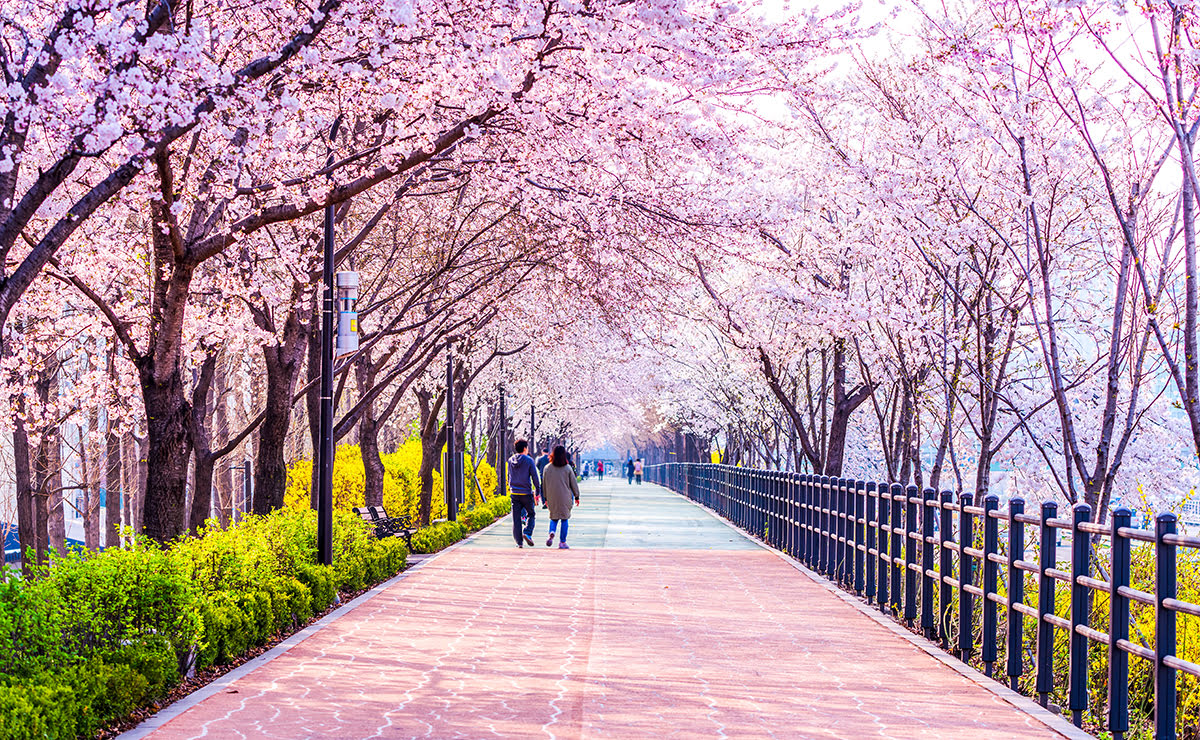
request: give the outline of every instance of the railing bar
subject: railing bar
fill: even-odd
[[[1111,593],[1111,586],[1108,582],[1088,576],[1080,576],[1076,578],[1076,582],[1087,587],[1109,593]]]
[[[1126,652],[1151,661],[1157,661],[1157,656],[1153,650],[1131,642],[1127,640],[1118,640],[1117,647]]]
[[[1165,598],[1162,603],[1165,608],[1195,616],[1200,616],[1200,605],[1182,601],[1172,598]]]
[[[1134,540],[1153,543],[1155,539],[1154,533],[1145,530],[1134,528],[1120,528],[1118,534],[1122,537]]]
[[[1056,568],[1045,568],[1045,573],[1056,580],[1067,584],[1071,584],[1071,574]]]
[[[1181,659],[1176,656],[1164,656],[1163,663],[1172,668],[1182,671],[1196,677],[1200,677],[1200,665]]]
[[[1083,625],[1078,625],[1075,631],[1091,640],[1105,645],[1109,644],[1110,639],[1108,634],[1090,627]]]
[[[1082,522],[1078,525],[1080,530],[1088,533],[1102,535],[1110,535],[1111,533],[1110,529],[1108,526],[1090,522]]]
[[[1123,586],[1118,589],[1119,596],[1120,595],[1147,605],[1155,606],[1157,602],[1153,595],[1127,586]]]
[[[1009,606],[1014,610],[1024,615],[1036,619],[1038,616],[1038,612],[1036,608],[1024,603],[1010,603]]]
[[[1177,546],[1200,548],[1200,537],[1175,534],[1164,535],[1163,539],[1164,543]]]
[[[1044,617],[1045,621],[1053,625],[1071,631],[1071,624],[1069,620],[1054,614],[1047,613]]]

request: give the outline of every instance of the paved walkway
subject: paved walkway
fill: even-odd
[[[481,536],[432,560],[275,658],[192,705],[153,732],[133,731],[154,738],[607,738],[1056,738],[1063,737],[978,682],[970,680],[851,606],[772,552],[762,549],[691,503],[656,486],[630,487],[623,481],[584,484],[583,504],[571,521],[571,550],[546,549],[544,511],[539,511],[537,548],[516,549],[507,518]]]

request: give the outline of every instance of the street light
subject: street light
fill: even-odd
[[[457,410],[454,390],[453,361],[452,352],[448,352],[446,370],[446,452],[443,467],[443,474],[444,492],[447,509],[447,520],[456,522],[457,516],[459,494],[457,449],[458,443],[455,422]]]
[[[332,203],[325,207],[323,258],[323,285],[321,351],[320,415],[318,460],[317,529],[318,563],[324,565],[332,565],[332,532],[333,524],[332,507],[333,424],[334,286],[334,207]],[[333,165],[332,147],[342,120],[340,114],[332,124],[329,136],[329,153],[326,164],[327,169]]]

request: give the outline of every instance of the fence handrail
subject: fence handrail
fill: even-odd
[[[1119,740],[1129,731],[1129,655],[1151,661],[1155,677],[1154,738],[1168,740],[1176,737],[1176,680],[1178,671],[1200,678],[1200,666],[1177,656],[1176,615],[1200,616],[1200,605],[1178,600],[1177,548],[1200,548],[1200,538],[1179,534],[1174,513],[1158,514],[1153,531],[1131,527],[1133,511],[1116,508],[1106,526],[1091,522],[1091,507],[1077,503],[1066,517],[1059,517],[1056,502],[1043,502],[1037,514],[1025,514],[1025,500],[1012,497],[1003,511],[995,493],[976,503],[970,492],[959,495],[897,484],[700,463],[666,463],[646,467],[646,477],[710,508],[745,531],[797,559],[842,588],[855,593],[969,661],[977,647],[987,675],[992,677],[999,659],[1000,608],[1004,610],[1006,660],[1003,669],[1014,691],[1027,673],[1024,658],[1024,629],[1027,619],[1035,620],[1034,688],[1043,707],[1054,690],[1054,631],[1064,631],[1068,637],[1067,704],[1077,727],[1088,707],[1088,645],[1106,645],[1109,687],[1107,729]],[[1151,543],[1155,556],[1155,592],[1151,594],[1131,587],[1133,543]],[[1155,608],[1155,638],[1151,647],[1129,640],[1132,602]],[[1092,597],[1097,591],[1109,596],[1109,633],[1091,625]],[[1093,540],[1108,540],[1111,561],[1106,578],[1095,578]],[[1058,567],[1058,532],[1071,532],[1071,563]],[[1061,582],[1071,590],[1067,616],[1058,615],[1056,586]],[[950,646],[950,607],[957,601],[958,639]],[[1027,525],[1039,552],[1036,562],[1026,558]],[[1026,599],[1026,578],[1035,584],[1036,598]],[[980,631],[976,641],[975,600],[979,599]],[[1001,523],[1008,525],[1004,547],[1001,543]]]

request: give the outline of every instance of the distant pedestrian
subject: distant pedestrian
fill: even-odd
[[[605,467],[603,459],[597,462],[597,472],[598,480],[602,482],[604,478]]]
[[[627,475],[628,480],[627,481],[629,485],[633,485],[634,473],[634,461],[631,456],[627,461],[625,465],[625,471]]]
[[[586,481],[588,479],[590,472],[590,461],[584,461],[582,469],[582,479]]]
[[[548,446],[543,448],[542,454],[537,460],[536,466],[539,479],[541,479],[544,474],[544,469],[550,462],[550,449]],[[542,498],[541,505],[543,509],[548,508],[543,495]]]
[[[565,447],[560,445],[555,447],[552,454],[551,463],[545,470],[543,481],[543,495],[549,506],[549,536],[546,542],[547,547],[552,546],[557,532],[559,539],[559,549],[570,549],[567,544],[568,526],[573,505],[578,505],[580,501],[580,491],[576,478],[574,469],[570,466]]]
[[[638,486],[642,484],[644,469],[644,463],[640,458],[634,462],[634,474]]]
[[[526,452],[528,445],[527,440],[519,439],[514,444],[515,453],[507,460],[512,503],[513,535],[518,547],[535,544],[532,537],[535,525],[534,495],[542,491],[535,462]],[[526,519],[522,529],[523,514]]]

